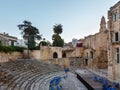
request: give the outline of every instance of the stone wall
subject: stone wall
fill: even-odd
[[[64,68],[67,67],[71,66],[70,65],[70,61],[69,58],[56,58],[52,59],[48,59],[44,60],[41,61],[49,64],[51,63],[54,64],[59,65]]]
[[[57,59],[44,60],[43,62],[50,64],[48,63],[50,63],[59,65],[63,67],[64,68],[68,67],[79,68],[83,68],[83,58],[55,58]]]
[[[69,64],[70,62],[69,67],[78,68],[84,68],[83,64],[83,60],[85,60],[81,57],[79,58],[69,58]]]
[[[23,54],[19,52],[15,52],[9,53],[0,52],[0,63],[5,62],[12,61],[23,58]]]
[[[74,51],[71,53],[71,57],[82,57],[84,52],[82,47],[76,47]]]
[[[112,6],[108,12],[108,25],[109,35],[108,54],[109,61],[108,62],[108,77],[112,79],[120,82],[120,69],[119,71],[120,65],[120,1],[117,3],[113,6]]]
[[[84,60],[85,58],[84,63],[86,59],[87,60],[87,64],[86,66],[92,69],[104,69],[108,67],[107,65],[108,61],[107,56],[107,52],[108,36],[108,32],[107,32],[105,19],[103,16],[101,19],[100,28],[99,32],[93,35],[88,35],[90,36],[85,37],[83,44],[84,48]]]
[[[84,51],[83,47],[74,47],[76,48],[72,48],[64,50],[61,52],[65,53],[67,58],[76,57],[82,57],[84,53]]]
[[[34,59],[47,63],[57,64],[62,66],[63,67],[69,67],[69,59],[67,58],[62,58],[62,48],[60,47],[54,47],[44,46],[40,49],[42,50],[34,50],[30,51],[29,49],[29,57],[30,59]],[[28,58],[28,51],[26,50],[24,50],[24,58]],[[56,58],[53,57],[53,55],[56,51],[58,57]]]
[[[54,48],[52,47],[53,48],[48,47],[44,47],[42,48],[42,52],[41,54],[41,50],[35,50],[29,51],[29,57],[32,59],[37,59],[37,60],[50,64],[48,63],[57,64],[63,67],[63,68],[68,67],[82,67],[83,65],[82,60],[83,60],[82,56],[83,48],[79,48],[73,49],[75,50],[70,53],[71,57],[62,58],[62,54],[62,50],[61,52],[62,49],[57,47],[58,49],[55,50],[55,46]],[[53,58],[53,52],[59,52],[58,55],[59,53],[58,57],[61,57],[61,58]],[[24,57],[25,55],[27,59],[27,54],[28,54],[27,50],[24,51]],[[66,51],[65,53],[67,53]]]
[[[30,51],[29,49],[29,58],[34,59],[36,59],[43,62],[48,63],[57,64],[62,66],[63,67],[67,67],[72,66],[77,67],[81,66],[81,61],[80,57],[81,59],[83,55],[83,48],[81,47],[77,47],[73,49],[67,50],[63,50],[63,48],[59,47],[52,47],[46,46],[42,46],[40,50],[34,50]],[[28,58],[28,51],[26,50],[24,50],[24,58]],[[57,53],[57,58],[54,58],[53,55],[55,53]],[[63,58],[62,56],[64,52],[66,55],[67,56]]]
[[[54,57],[53,56],[55,52],[57,54],[57,58],[62,58],[62,48],[60,47],[52,47],[46,46],[42,46],[40,52],[40,59],[42,60],[53,59]]]
[[[40,60],[41,56],[40,55],[40,50],[32,50],[34,51],[30,51],[30,57],[31,59],[35,59]]]
[[[29,53],[28,50],[24,50],[23,55],[24,57],[22,58],[27,59],[28,58],[32,59],[41,60],[41,57],[40,50],[29,50]]]
[[[40,57],[41,55],[40,59],[43,60],[47,60],[52,58],[51,53],[52,55],[51,48],[47,46],[42,46],[40,50]]]
[[[115,76],[116,78],[114,79],[120,82],[120,72],[119,67],[120,69],[120,64],[116,64],[118,65],[115,65]]]

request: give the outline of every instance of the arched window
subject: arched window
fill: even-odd
[[[66,58],[66,53],[63,53],[62,57],[65,58]]]
[[[53,54],[53,58],[58,58],[58,55],[55,51]]]

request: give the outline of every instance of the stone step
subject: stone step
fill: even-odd
[[[46,82],[47,83],[53,78],[57,76],[61,76],[62,78],[63,74],[64,73],[52,73],[48,75],[47,75],[43,78],[41,79],[40,77],[35,83],[34,81],[34,86],[30,85],[32,86],[30,90],[46,90],[43,88],[47,87],[48,88],[49,86],[50,85],[46,86]]]

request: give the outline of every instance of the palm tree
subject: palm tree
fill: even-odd
[[[61,24],[58,24],[54,25],[54,29],[53,27],[54,33],[56,33],[57,35],[61,34],[63,29],[62,30],[62,25]]]
[[[62,27],[62,25],[60,24],[56,25],[54,25],[53,29],[54,33],[52,37],[53,42],[52,45],[54,46],[63,47],[64,43],[64,41],[59,34],[61,34],[63,30]]]

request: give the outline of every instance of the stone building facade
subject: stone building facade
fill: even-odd
[[[83,43],[79,46],[81,47],[73,47],[67,48],[55,47],[45,46],[41,46],[40,52],[38,52],[39,55],[36,54],[31,56],[35,56],[40,57],[36,59],[38,59],[48,63],[51,63],[52,60],[52,63],[58,64],[62,62],[63,64],[60,65],[80,67],[82,66],[87,67],[93,69],[106,69],[108,65],[106,64],[108,64],[107,53],[108,37],[108,31],[106,27],[106,22],[104,17],[102,17],[101,20],[100,24],[100,28],[99,32],[93,35],[90,35],[79,41],[80,42],[82,42]]]
[[[0,35],[0,40],[3,46],[6,46],[10,45],[14,46],[17,41],[17,37],[14,37],[9,35],[4,32],[3,35],[1,32]]]
[[[40,54],[41,60],[48,60],[56,58],[62,58],[62,48],[60,47],[55,47],[45,46],[41,46]]]
[[[108,72],[109,78],[120,81],[120,69],[119,71],[120,65],[120,1],[117,3],[113,6],[112,6],[108,12],[108,23],[109,37],[108,52],[108,61],[109,59],[108,68]]]
[[[104,16],[101,18],[100,27],[100,28],[99,32],[93,35],[88,35],[90,36],[85,37],[83,45],[84,49],[84,66],[86,66],[92,69],[103,69],[107,68],[108,59],[107,58],[107,52],[108,36],[108,31],[106,27],[106,22]]]
[[[77,64],[80,63],[78,62],[82,62],[79,60],[83,60],[81,58],[83,55],[83,48],[81,47],[72,48],[68,48],[54,47],[46,46],[42,46],[40,52],[40,60],[44,61],[42,62],[51,63],[58,64],[64,67],[75,66],[81,66]],[[77,62],[79,63],[76,63]]]
[[[81,67],[83,59],[82,56],[83,58],[83,47],[69,48],[54,47],[46,46],[41,46],[40,50],[35,50],[29,51],[29,57],[32,59],[36,59],[43,62],[48,63],[58,64],[62,66],[63,67]],[[24,58],[28,58],[28,52],[26,49],[24,52]]]

